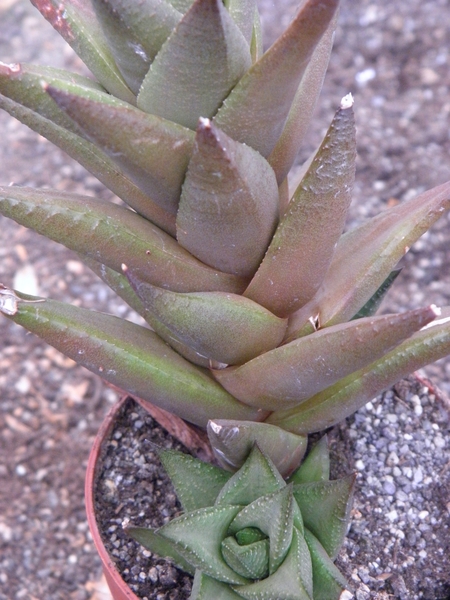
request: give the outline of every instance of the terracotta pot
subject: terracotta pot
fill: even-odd
[[[96,519],[94,499],[95,483],[97,475],[97,468],[102,451],[103,442],[108,439],[114,426],[117,413],[121,410],[128,398],[125,395],[121,400],[112,407],[102,424],[97,434],[89,457],[85,482],[85,498],[87,517],[90,530],[96,549],[101,559],[106,580],[114,600],[139,600],[122,578],[113,561],[110,557],[103,543]]]

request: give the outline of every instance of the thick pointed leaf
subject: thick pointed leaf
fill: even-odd
[[[355,127],[351,96],[344,98],[318,151],[292,198],[272,240],[264,259],[244,295],[261,304],[279,316],[286,317],[311,300],[321,284],[329,267],[338,241],[343,231],[351,200],[355,172],[356,148]]]
[[[371,363],[385,354],[435,318],[437,313],[434,306],[398,314],[366,318],[326,328],[265,353],[243,365],[214,371],[214,376],[228,391],[243,402],[253,406],[258,406],[267,410],[280,410],[297,405],[346,376]]]
[[[226,99],[215,117],[216,124],[232,138],[249,145],[266,157],[270,155],[281,133],[290,109],[300,81],[308,65],[315,48],[326,31],[337,9],[338,0],[307,0],[302,6],[298,14],[284,33],[264,55],[245,74]]]
[[[256,271],[278,222],[278,190],[274,174],[267,161],[251,148],[232,140],[206,119],[201,119],[197,131],[193,154],[183,187],[177,219],[177,238],[180,244],[202,261],[223,271],[249,277]]]
[[[239,471],[232,476],[224,486],[216,500],[216,505],[224,504],[241,505],[246,505],[256,500],[263,495],[269,494],[285,487],[286,483],[270,459],[263,454],[256,445],[255,445],[246,461]]]
[[[314,330],[311,321],[316,322],[320,328],[349,320],[364,306],[383,283],[412,244],[436,222],[446,211],[450,210],[450,181],[423,193],[415,198],[388,209],[342,236],[323,284],[315,298],[291,317],[287,339],[289,341]]]
[[[206,574],[226,583],[244,584],[249,580],[234,572],[223,559],[221,551],[221,542],[226,536],[230,523],[242,507],[230,505],[221,505],[211,508],[203,508],[183,515],[172,520],[157,531],[162,536],[176,543],[176,547],[185,559],[196,568],[201,570]]]
[[[252,39],[255,20],[255,13],[257,10],[257,4],[256,0],[225,0],[224,4],[234,21],[241,31],[248,44],[250,46]]]
[[[173,333],[176,338],[202,355],[216,361],[227,364],[240,364],[268,350],[276,347],[282,340],[286,329],[286,321],[278,318],[254,302],[235,294],[220,292],[177,293],[136,281],[130,275],[130,282],[146,308]]]
[[[262,28],[260,16],[258,10],[255,11],[253,30],[250,48],[252,63],[256,63],[261,57],[264,51],[263,46],[262,32]]]
[[[117,65],[124,79],[132,91],[137,96],[143,80],[149,69],[151,63],[163,44],[183,15],[163,0],[142,0],[138,2],[126,0],[93,0],[93,6]]]
[[[238,543],[242,545],[246,545],[254,543],[254,542],[266,539],[267,536],[260,531],[259,529],[250,527],[239,530],[235,533],[235,537]]]
[[[450,354],[450,307],[446,307],[442,312],[442,318],[437,319],[380,359],[343,379],[334,385],[315,395],[300,406],[290,410],[275,412],[269,417],[268,421],[286,429],[303,435],[331,427],[353,413],[384,390],[389,388],[402,378],[434,361]]]
[[[7,98],[0,96],[0,106],[16,118],[58,146],[93,174],[112,191],[138,213],[171,235],[175,235],[175,218],[154,202],[132,182],[114,162],[93,144],[47,119],[30,109],[22,106]]]
[[[330,58],[337,22],[338,12],[336,11],[335,15],[318,44],[313,54],[301,80],[283,129],[282,133],[268,159],[276,174],[279,185],[284,181],[295,161],[297,155],[311,122],[316,104],[322,88],[324,78]]]
[[[0,96],[0,105],[12,115],[57,145],[91,172],[109,188],[138,212],[171,234],[174,230],[174,218],[159,207],[126,176],[114,161],[87,140],[85,132],[59,107],[45,90],[45,86],[64,86],[69,88],[73,93],[110,102],[116,102],[117,106],[132,107],[128,104],[120,102],[104,92],[103,88],[91,80],[63,70],[26,64],[9,66],[0,63],[0,93],[7,97]]]
[[[58,106],[74,120],[83,131],[85,136],[117,163],[140,188],[164,209],[173,214],[177,211],[181,187],[192,151],[194,136],[190,130],[176,124],[143,112],[106,94],[68,85],[49,86],[47,90]]]
[[[316,443],[300,466],[290,478],[289,481],[297,484],[318,481],[325,481],[329,480],[330,472],[330,460],[327,435],[325,435]]]
[[[381,304],[385,296],[400,273],[403,269],[399,268],[393,270],[382,284],[375,293],[369,300],[352,319],[353,320],[365,317],[374,315],[377,311]]]
[[[202,367],[209,368],[214,367],[218,369],[221,365],[197,353],[189,347],[184,344],[173,335],[170,330],[161,323],[143,304],[132,288],[126,277],[103,264],[85,256],[79,255],[79,259],[85,264],[99,277],[120,297],[147,322],[150,326],[159,336],[175,350],[190,362]]]
[[[306,529],[304,535],[311,556],[313,573],[313,592],[314,600],[339,600],[341,593],[345,590],[347,582],[345,578],[330,559],[323,547],[314,535]]]
[[[77,0],[65,0],[64,5],[58,0],[31,0],[33,4],[74,50],[102,85],[113,95],[127,102],[135,104],[136,98],[126,84],[114,60],[90,2],[81,2]]]
[[[182,248],[168,235],[135,213],[125,208],[99,199],[51,190],[35,190],[30,188],[0,187],[0,212],[4,215],[83,255],[90,257],[121,273],[121,264],[126,261],[129,269],[138,277],[160,286],[170,286],[180,291],[187,291],[191,289],[219,289],[223,287],[237,293],[241,287],[239,280],[231,275],[220,273],[201,263]]]
[[[0,64],[0,93],[21,105],[31,109],[42,116],[73,133],[81,135],[82,131],[54,102],[45,91],[43,83],[50,85],[69,85],[76,89],[84,90],[86,94],[106,94],[105,89],[93,80],[61,69],[24,63],[12,65]]]
[[[128,526],[124,528],[126,533],[149,550],[162,558],[167,558],[172,560],[176,566],[193,575],[194,573],[194,569],[184,558],[177,549],[176,544],[160,535],[157,531],[142,527],[134,527]]]
[[[161,449],[158,453],[164,468],[168,474],[175,489],[177,497],[186,512],[210,506],[213,506],[220,491],[224,485],[230,479],[231,474],[211,464],[202,462],[190,456],[174,450],[169,450]]]
[[[172,350],[153,332],[148,329],[119,318],[54,301],[26,296],[8,290],[16,300],[16,307],[12,314],[0,309],[12,320],[38,336],[75,361],[114,385],[204,428],[210,417],[245,419],[258,418],[258,410],[249,414],[249,409],[235,400],[221,388],[203,371],[192,365]]]
[[[196,0],[163,46],[152,64],[148,73],[143,82],[138,98],[138,105],[142,110],[165,118],[195,130],[199,117],[209,118],[213,116],[225,97],[250,66],[251,62],[249,46],[241,32],[220,0]]]
[[[356,476],[353,474],[337,480],[306,483],[294,486],[294,496],[300,508],[306,528],[310,530],[318,539],[332,560],[335,560],[347,532],[350,519],[350,513],[353,497],[353,492]]]
[[[251,600],[270,599],[275,598],[278,600],[311,600],[313,591],[312,572],[311,560],[308,548],[304,539],[294,527],[293,538],[289,552],[284,561],[275,573],[267,578],[247,585],[237,586],[232,586],[244,599]]]
[[[240,468],[246,459],[255,443],[266,455],[270,457],[279,472],[286,478],[299,464],[307,448],[307,437],[293,435],[280,428],[271,426],[265,423],[259,423],[240,421],[213,420],[208,423],[207,430],[210,443],[218,463],[225,469],[234,470]]]
[[[269,574],[273,574],[279,567],[285,558],[291,544],[294,525],[294,502],[292,494],[292,486],[288,485],[277,491],[259,498],[242,509],[230,524],[229,529],[230,535],[234,535],[240,530],[250,527],[255,527],[267,535],[270,544],[269,555]]]
[[[202,571],[197,570],[194,577],[193,585],[190,600],[242,600],[242,597],[232,590],[232,588],[227,584],[216,580],[206,575]]]
[[[249,579],[261,579],[268,576],[269,572],[269,542],[267,538],[259,540],[247,545],[240,545],[233,536],[228,536],[222,541],[221,548],[222,555],[229,566],[236,572]]]

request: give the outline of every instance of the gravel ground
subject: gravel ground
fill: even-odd
[[[82,600],[99,598],[100,566],[86,528],[83,498],[84,469],[94,434],[116,395],[91,375],[6,320],[0,321],[0,599]],[[391,0],[343,2],[335,49],[314,126],[301,158],[305,158],[318,142],[342,96],[350,91],[355,94],[359,154],[355,199],[350,221],[357,222],[388,204],[405,199],[450,178],[449,97],[450,77],[446,40],[450,39],[449,0],[397,2]],[[379,577],[393,567],[405,580],[403,564],[411,555],[422,570],[433,567],[434,557],[423,558],[417,553],[429,550],[400,540],[395,532],[403,529],[402,489],[402,485],[386,478],[396,476],[390,456],[393,451],[402,463],[397,469],[410,466],[414,473],[421,466],[424,480],[416,485],[425,490],[427,476],[440,483],[441,517],[447,516],[449,462],[447,413],[436,422],[444,447],[434,445],[437,429],[426,430],[426,420],[414,412],[425,393],[419,390],[381,410],[376,402],[350,422],[348,440],[361,472],[356,508],[363,514],[375,506],[382,518],[384,537],[391,528],[397,544],[389,555],[392,564],[380,562],[378,567],[360,565],[355,547],[375,538],[365,532],[364,519],[355,518],[350,540],[359,579],[372,591],[360,587],[361,598],[384,598]],[[87,307],[128,315],[127,311],[70,252],[31,233],[5,219],[0,219],[0,281],[59,299],[73,301]],[[108,192],[91,176],[48,143],[8,117],[0,113],[0,147],[1,181],[40,187],[46,186],[109,198]],[[450,219],[448,215],[420,240],[404,259],[405,267],[385,305],[385,310],[402,310],[429,303],[450,304]],[[81,70],[80,63],[30,5],[21,0],[0,0],[0,58],[5,62],[24,60]],[[400,447],[384,456],[375,439],[383,439],[388,414],[404,423],[400,415],[412,412],[415,416],[409,425],[431,442],[427,450],[415,436],[409,443],[408,466]],[[277,17],[283,8],[287,15],[296,2],[262,2],[269,39],[286,26],[286,19]],[[448,358],[425,370],[446,394],[450,394],[450,362]],[[439,521],[434,508],[422,520],[423,508],[411,516],[433,529]],[[378,495],[378,482],[395,485],[395,492]],[[399,578],[395,598],[408,598]],[[440,414],[445,403],[436,396],[434,412]],[[416,542],[429,544],[424,534]],[[397,510],[398,520],[386,516]],[[360,531],[363,542],[354,539]]]

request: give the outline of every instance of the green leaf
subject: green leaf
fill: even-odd
[[[337,21],[338,12],[337,10],[329,25],[316,47],[299,85],[281,134],[268,159],[276,175],[279,186],[284,181],[294,163],[313,117],[315,107],[320,94],[331,53]]]
[[[266,161],[254,150],[229,138],[208,120],[201,119],[197,131],[193,153],[183,187],[177,219],[177,238],[180,244],[202,261],[223,271],[249,277],[254,273],[263,257],[278,222],[278,189],[273,171]]]
[[[305,0],[298,14],[284,33],[262,57],[253,65],[236,85],[219,110],[214,120],[217,125],[232,138],[251,146],[266,157],[270,155],[280,136],[301,79],[308,65],[315,48],[326,31],[337,9],[338,0]]]
[[[321,328],[349,320],[364,306],[383,283],[412,244],[450,209],[450,181],[423,193],[417,197],[386,210],[341,237],[329,269],[322,285],[315,298],[291,317],[289,324],[287,342],[313,331],[310,320],[316,321]]]
[[[313,594],[314,600],[339,600],[341,593],[345,590],[347,582],[346,580],[331,560],[323,547],[314,535],[309,531],[305,529],[304,537],[309,549],[312,561],[313,579]]]
[[[156,531],[142,527],[132,527],[128,526],[124,527],[124,531],[143,546],[152,552],[163,558],[168,558],[172,560],[176,566],[193,575],[195,570],[184,558],[177,549],[176,544],[165,538]]]
[[[149,69],[151,63],[161,47],[183,15],[175,9],[168,3],[163,0],[142,0],[138,2],[127,0],[93,0],[93,6],[117,65],[123,77],[134,94],[137,95],[143,80]]]
[[[166,472],[167,472],[176,491],[177,497],[186,512],[210,506],[213,506],[220,491],[224,485],[230,478],[231,474],[213,465],[201,461],[183,453],[172,450],[160,449],[159,456]]]
[[[253,27],[252,38],[250,46],[250,50],[252,59],[252,63],[257,62],[261,57],[263,53],[263,48],[262,29],[259,11],[255,10],[254,22]]]
[[[402,270],[401,268],[393,270],[382,284],[375,293],[363,307],[359,311],[352,319],[353,320],[365,317],[374,315],[377,311],[381,304],[386,294]]]
[[[258,529],[253,527],[247,527],[240,530],[235,533],[235,538],[240,546],[252,544],[255,542],[266,539],[267,536]]]
[[[85,94],[106,94],[105,89],[96,82],[86,77],[60,69],[24,63],[13,65],[0,64],[0,93],[21,105],[31,109],[40,115],[73,133],[82,135],[82,131],[54,102],[45,91],[43,84],[56,85],[69,85],[76,89],[83,90]]]
[[[179,291],[188,291],[192,288],[238,292],[242,288],[238,279],[231,275],[220,273],[198,261],[182,248],[168,235],[135,213],[123,207],[99,199],[51,190],[35,190],[31,188],[0,187],[0,213],[52,239],[81,254],[94,259],[121,273],[124,259],[135,276],[160,286],[170,286]]]
[[[105,265],[85,256],[78,255],[80,260],[85,264],[99,277],[120,297],[136,312],[144,318],[144,319],[157,334],[175,350],[185,358],[194,364],[207,368],[219,365],[199,354],[175,338],[168,328],[163,325],[149,310],[145,308],[141,301],[132,288],[125,276],[111,269]]]
[[[249,420],[265,416],[237,402],[210,378],[208,374],[194,366],[173,351],[153,332],[148,329],[119,318],[50,300],[27,296],[3,289],[2,296],[8,291],[10,302],[18,304],[13,311],[7,312],[0,305],[0,310],[12,320],[43,339],[70,358],[114,385],[204,428],[210,417],[245,419]]]
[[[370,317],[329,327],[269,351],[242,365],[214,371],[214,375],[221,385],[242,402],[269,410],[282,410],[298,405],[317,393],[350,374],[380,358],[436,317],[436,308],[429,307],[392,315]]]
[[[146,308],[182,342],[207,358],[226,364],[235,364],[244,362],[259,354],[275,347],[282,341],[286,328],[286,323],[256,303],[236,294],[221,292],[176,293],[136,281],[130,276],[130,282]]]
[[[163,46],[153,62],[142,84],[138,99],[138,107],[145,111],[165,118],[195,130],[199,117],[209,118],[214,115],[223,100],[251,64],[250,50],[247,42],[220,0],[196,0]]]
[[[305,435],[315,431],[320,431],[334,425],[353,413],[384,390],[389,388],[402,378],[432,362],[450,354],[450,306],[442,309],[442,318],[437,319],[411,337],[385,356],[352,374],[314,396],[298,407],[289,410],[275,412],[268,418],[269,422],[296,433]]]
[[[279,567],[286,556],[292,541],[294,522],[294,505],[292,493],[292,486],[288,485],[274,492],[261,497],[249,504],[239,512],[229,526],[229,535],[234,535],[240,530],[250,527],[254,527],[266,534],[269,540],[269,573],[273,574]],[[256,579],[261,577],[252,577]]]
[[[58,146],[88,170],[113,192],[137,212],[169,234],[175,235],[175,218],[155,203],[130,180],[114,162],[93,144],[36,113],[32,110],[22,106],[0,95],[0,106],[16,118]]]
[[[113,95],[131,104],[135,104],[136,98],[126,84],[116,65],[90,2],[81,2],[77,0],[65,0],[63,5],[59,0],[31,0],[33,4],[74,50],[100,83]]]
[[[281,317],[286,317],[311,300],[321,284],[328,270],[338,241],[343,231],[351,200],[355,171],[356,149],[355,126],[351,95],[344,98],[320,147],[292,198],[271,242],[264,259],[244,295],[251,298]]]
[[[226,583],[244,584],[249,580],[234,572],[223,559],[221,551],[221,542],[226,536],[230,523],[242,507],[230,505],[221,505],[211,508],[204,508],[190,512],[172,520],[157,531],[160,535],[174,542],[178,550],[188,562],[208,575]]]
[[[328,481],[330,474],[330,460],[327,435],[324,435],[314,446],[309,453],[306,458],[300,466],[290,478],[289,481],[293,483],[298,484],[316,481]]]
[[[347,532],[353,496],[353,492],[356,475],[353,474],[338,480],[314,482],[294,485],[293,492],[302,514],[305,527],[311,531],[318,539],[332,560],[336,558]]]
[[[272,493],[285,487],[286,483],[270,459],[263,454],[255,444],[245,463],[228,481],[222,489],[216,500],[216,505],[226,504],[239,505],[247,505],[264,495]]]
[[[148,315],[148,311],[144,307],[141,301],[132,288],[127,279],[124,275],[110,268],[94,259],[78,254],[78,259],[88,267],[121,298],[137,313],[145,319]]]
[[[261,579],[268,576],[269,572],[269,543],[268,539],[259,540],[247,545],[240,545],[233,536],[229,536],[222,541],[221,548],[222,555],[229,566],[237,573],[249,579]]]
[[[201,570],[196,570],[191,595],[189,600],[242,600],[242,597],[235,593],[228,584],[216,580],[206,575]]]
[[[79,125],[86,137],[104,152],[155,202],[171,214],[176,214],[183,181],[192,151],[194,137],[191,131],[179,125],[145,113],[127,104],[116,100],[107,94],[69,85],[58,84],[58,88],[50,85],[47,90],[57,105]]]
[[[224,3],[234,21],[241,31],[249,46],[250,46],[252,39],[255,20],[255,14],[257,11],[257,4],[256,0],[225,0]]]
[[[284,561],[275,573],[267,578],[247,585],[233,586],[239,595],[248,600],[274,599],[281,600],[311,600],[313,591],[311,559],[308,548],[304,539],[294,527],[292,543],[289,551]]]
[[[208,423],[207,429],[209,440],[217,461],[223,468],[234,470],[240,468],[246,459],[255,443],[257,444],[264,454],[270,457],[279,472],[286,478],[299,464],[306,450],[307,444],[307,437],[294,435],[280,428],[263,423],[227,420],[213,420]]]

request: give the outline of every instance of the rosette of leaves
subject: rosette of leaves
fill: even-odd
[[[240,470],[233,474],[173,450],[160,450],[160,458],[170,477],[185,512],[157,530],[127,526],[128,533],[152,552],[172,559],[176,565],[194,575],[191,600],[239,600],[337,600],[346,586],[346,580],[334,564],[348,527],[354,481],[354,475],[330,481],[327,439],[323,438],[286,483],[270,459],[255,445]]]
[[[337,423],[407,373],[450,353],[450,310],[430,307],[393,315],[372,316],[395,278],[397,263],[414,241],[450,208],[450,182],[380,213],[349,232],[343,233],[355,176],[355,127],[351,96],[344,97],[317,152],[305,164],[297,186],[287,179],[311,119],[330,55],[339,0],[304,0],[288,28],[265,53],[262,48],[257,0],[36,0],[35,4],[80,56],[95,78],[32,64],[0,65],[0,106],[74,157],[124,202],[120,204],[51,189],[0,187],[0,213],[68,247],[148,322],[145,326],[78,307],[23,295],[4,285],[0,290],[0,311],[114,385],[204,428],[210,419],[220,420],[212,438],[217,455],[227,464],[239,466],[256,440],[286,474],[298,465],[306,446],[305,435]]]

